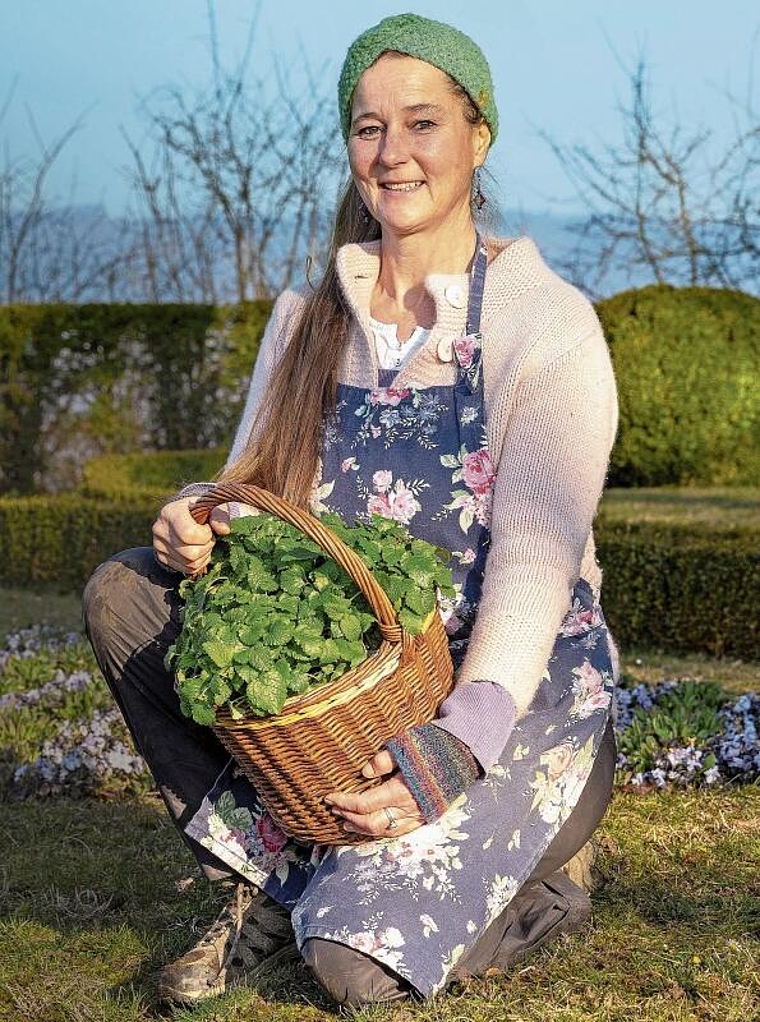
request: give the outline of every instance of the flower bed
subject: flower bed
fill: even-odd
[[[125,725],[96,666],[91,652],[82,635],[36,626],[6,636],[0,654],[0,798],[23,798],[32,796],[135,795],[148,790],[152,782],[142,759],[135,752]],[[628,684],[625,678],[617,691],[616,735],[618,743],[617,786],[633,791],[706,788],[760,781],[760,694],[729,696],[716,683],[674,678],[655,684]]]

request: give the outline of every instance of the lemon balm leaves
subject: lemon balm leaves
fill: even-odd
[[[174,669],[183,712],[201,724],[213,724],[220,706],[237,718],[247,713],[266,715],[279,713],[287,698],[337,678],[366,659],[380,644],[379,628],[365,598],[348,574],[319,547],[293,527],[274,516],[262,514],[233,520],[229,536],[218,538],[207,573],[196,580],[183,580],[178,591],[184,602],[181,633],[166,655],[167,668]],[[447,553],[409,535],[402,525],[377,516],[350,528],[335,515],[326,515],[321,519],[365,561],[387,594],[403,626],[412,634],[419,634],[436,605],[436,591],[451,598],[454,594]]]

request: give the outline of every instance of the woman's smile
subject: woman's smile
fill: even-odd
[[[414,181],[412,182],[392,182],[380,183],[379,187],[386,190],[394,192],[410,192],[415,191],[425,183],[421,181]]]

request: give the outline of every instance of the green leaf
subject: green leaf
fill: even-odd
[[[254,714],[259,716],[274,715],[279,713],[287,697],[287,686],[275,672],[271,672],[264,677],[259,676],[255,681],[250,681],[246,687],[246,696],[250,707]]]
[[[199,702],[192,703],[192,717],[196,724],[206,726],[210,726],[214,724],[216,719],[216,713],[215,709]]]
[[[357,640],[361,637],[362,631],[360,618],[356,615],[346,615],[340,619],[340,629],[344,637],[349,640]]]
[[[424,626],[424,618],[406,609],[402,609],[398,614],[399,621],[403,628],[410,634],[417,635],[422,633]]]
[[[269,572],[263,563],[258,557],[252,556],[249,560],[247,579],[247,585],[250,591],[254,593],[259,592],[275,592],[279,589],[276,578]]]
[[[418,589],[407,593],[405,599],[405,607],[414,613],[423,616],[427,616],[434,608],[436,604],[436,599],[435,594],[432,590]]]
[[[242,647],[219,641],[218,639],[212,639],[203,643],[202,649],[210,658],[217,667],[223,669],[229,666],[232,662],[233,657]]]

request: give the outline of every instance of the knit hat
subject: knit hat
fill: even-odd
[[[386,51],[393,50],[422,60],[436,67],[447,74],[464,88],[483,115],[491,133],[491,143],[495,141],[498,130],[498,114],[493,95],[493,84],[489,66],[483,52],[467,35],[450,25],[408,13],[388,17],[359,36],[350,46],[345,59],[338,84],[338,102],[344,141],[348,139],[351,120],[351,103],[355,88],[362,74]]]

